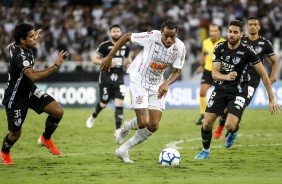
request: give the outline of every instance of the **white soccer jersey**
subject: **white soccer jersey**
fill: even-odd
[[[182,69],[185,59],[186,50],[183,42],[177,38],[176,38],[175,42],[171,47],[167,48],[164,45],[161,40],[161,32],[156,30],[152,31],[153,32],[132,33],[131,39],[132,43],[138,45],[143,46],[143,50],[138,54],[126,72],[130,74],[130,79],[134,82],[143,86],[149,87],[152,86],[159,86],[163,81],[163,75],[167,66],[171,65],[175,68]]]

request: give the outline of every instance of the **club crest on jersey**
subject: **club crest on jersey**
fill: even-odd
[[[103,100],[107,100],[109,97],[109,95],[104,95],[102,96]]]
[[[21,118],[17,118],[19,119],[14,119],[14,123],[16,126],[20,126],[22,122]]]
[[[170,52],[169,60],[172,61],[176,60],[177,56],[177,52],[172,52],[171,54]]]
[[[262,47],[255,47],[255,49],[256,53],[260,53],[262,51]]]
[[[143,102],[143,96],[137,96],[136,99],[136,103],[138,104],[142,104]]]
[[[209,100],[207,106],[210,107],[214,104],[214,100]]]
[[[236,56],[232,56],[232,61],[234,64],[238,64],[240,61],[242,59]]]

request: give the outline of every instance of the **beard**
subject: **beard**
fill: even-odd
[[[114,36],[111,37],[114,42],[117,42],[120,38],[122,36],[116,37],[112,37]]]
[[[232,40],[228,39],[228,43],[231,45],[236,45],[239,41],[239,39],[236,39]]]

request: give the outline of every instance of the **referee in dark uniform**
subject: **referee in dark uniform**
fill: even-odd
[[[6,113],[8,122],[8,127],[9,133],[4,137],[1,150],[2,164],[9,165],[13,164],[10,154],[10,149],[21,136],[21,130],[29,108],[32,109],[39,114],[43,112],[49,114],[45,123],[45,130],[38,140],[38,144],[47,147],[51,153],[59,156],[60,152],[53,143],[51,137],[60,122],[63,115],[63,110],[59,104],[50,96],[35,85],[34,82],[43,79],[59,69],[64,61],[64,57],[68,55],[68,52],[61,51],[58,55],[54,65],[44,70],[39,71],[35,71],[34,66],[34,57],[31,49],[35,46],[41,30],[34,31],[32,25],[24,23],[22,23],[15,26],[14,35],[15,42],[9,45],[8,48],[10,55],[10,60],[8,72],[8,78],[7,87],[4,94],[4,98],[2,102],[6,109]]]

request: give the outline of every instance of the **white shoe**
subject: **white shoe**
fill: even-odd
[[[120,159],[125,163],[134,163],[134,161],[130,160],[128,152],[128,150],[127,150],[123,152],[118,149],[120,148],[117,148],[115,152],[115,156]]]
[[[125,132],[122,131],[120,127],[119,129],[116,130],[116,143],[120,145],[124,140],[127,135],[128,135],[129,131]]]
[[[95,119],[91,114],[90,117],[87,119],[86,124],[87,128],[92,128],[94,124],[95,120]]]

